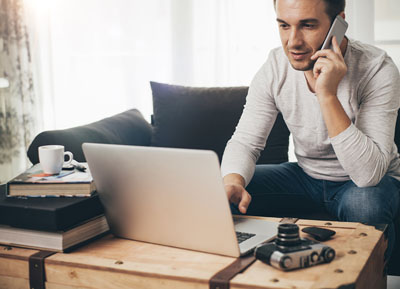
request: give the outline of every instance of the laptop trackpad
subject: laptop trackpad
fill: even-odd
[[[279,224],[278,222],[269,221],[265,220],[249,218],[246,218],[234,217],[234,220],[235,230],[239,232],[244,232],[249,233],[266,235],[269,237],[274,237],[277,233],[277,228]]]
[[[239,244],[241,256],[247,254],[253,251],[256,246],[263,242],[270,241],[276,236],[279,223],[265,220],[258,219],[246,218],[234,217],[235,231],[240,232],[254,234],[256,235]]]

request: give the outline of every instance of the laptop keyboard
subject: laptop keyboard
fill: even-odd
[[[254,236],[255,236],[255,234],[240,232],[236,231],[236,236],[239,244],[240,243],[241,243],[250,238]]]

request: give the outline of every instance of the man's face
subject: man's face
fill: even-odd
[[[304,71],[311,70],[315,62],[309,59],[315,52],[319,50],[327,34],[331,24],[330,18],[325,11],[325,4],[323,0],[276,0],[276,11],[282,45],[287,56],[291,64],[294,69]]]

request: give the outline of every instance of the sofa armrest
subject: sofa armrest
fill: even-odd
[[[74,159],[80,162],[86,161],[81,146],[83,142],[104,143],[111,144],[134,145],[149,146],[152,134],[152,127],[143,117],[141,113],[136,109],[132,109],[116,115],[106,118],[96,122],[81,126],[60,130],[45,131],[36,136],[30,145],[27,154],[30,161],[34,164],[39,163],[38,152],[38,147],[44,145],[56,144],[65,146],[65,151],[71,151],[74,155]]]

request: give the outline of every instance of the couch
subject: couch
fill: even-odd
[[[151,86],[153,94],[153,112],[151,123],[148,123],[137,109],[132,109],[87,125],[61,130],[44,131],[37,135],[30,145],[27,153],[30,160],[33,164],[38,163],[38,146],[52,144],[64,144],[65,149],[73,153],[76,160],[82,162],[86,161],[81,146],[83,142],[166,147],[201,149],[207,149],[215,151],[221,161],[225,145],[232,134],[239,119],[245,103],[248,87],[203,88],[197,87],[187,87],[151,82]],[[289,132],[280,114],[278,115],[267,142],[266,147],[258,160],[258,164],[266,164],[279,163],[288,161]],[[306,218],[310,219],[331,220],[335,219],[309,199],[287,199],[285,207],[281,207],[273,205],[269,216]],[[396,242],[394,254],[388,265],[388,273],[392,275],[400,275],[400,221],[397,217],[396,231],[398,238]],[[247,214],[256,215],[261,215],[260,204],[254,198]],[[396,128],[395,142],[400,149],[400,124]],[[278,199],[263,200],[271,204],[282,202]]]

